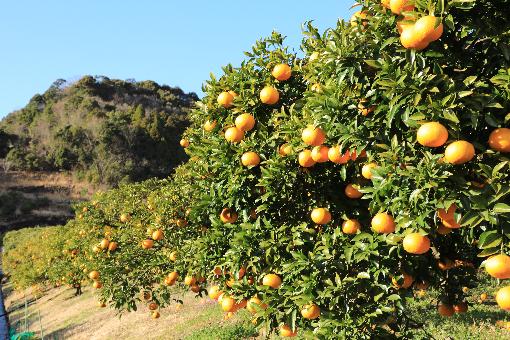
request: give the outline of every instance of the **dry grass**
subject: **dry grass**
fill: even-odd
[[[199,299],[194,298],[191,294],[187,294],[183,297],[184,305],[179,309],[174,305],[162,310],[160,319],[154,320],[150,317],[150,313],[146,307],[142,306],[139,311],[125,314],[120,317],[111,309],[98,307],[96,299],[90,289],[85,289],[84,294],[78,297],[73,297],[73,290],[61,287],[49,290],[37,300],[33,300],[33,294],[27,291],[29,322],[29,330],[39,335],[40,329],[38,318],[39,311],[45,339],[182,339],[209,338],[202,336],[198,337],[193,335],[201,330],[209,328],[214,329],[236,324],[236,319],[224,320],[223,314],[216,303],[207,298]],[[9,311],[13,310],[10,315],[10,321],[14,325],[19,321],[19,329],[23,328],[25,311],[23,294],[10,292],[6,298],[6,306]]]

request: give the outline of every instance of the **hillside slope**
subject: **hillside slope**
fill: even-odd
[[[187,115],[197,98],[194,93],[186,94],[180,89],[158,84],[152,81],[130,81],[116,80],[100,76],[85,76],[76,82],[70,83],[58,79],[45,93],[35,95],[25,107],[6,116],[0,123],[0,158],[5,157],[5,169],[10,170],[36,170],[53,171],[62,170],[71,171],[87,181],[114,186],[121,181],[127,182],[141,180],[152,177],[163,177],[168,175],[174,167],[187,157],[178,144],[181,133],[188,124]]]
[[[39,225],[55,225],[62,224],[74,216],[72,206],[73,202],[89,199],[94,191],[107,188],[103,185],[93,185],[83,181],[78,181],[70,175],[62,172],[52,172],[0,171],[0,231],[2,232],[23,227]]]

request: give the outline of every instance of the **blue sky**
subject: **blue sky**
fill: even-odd
[[[249,49],[255,40],[270,33],[274,29],[288,37],[287,44],[298,49],[301,38],[301,23],[310,19],[322,30],[335,25],[338,18],[348,18],[351,0],[322,0],[318,2],[289,0],[228,1],[144,0],[24,0],[20,1],[3,1],[0,5],[0,118],[16,109],[22,108],[34,94],[44,92],[57,78],[74,79],[86,74],[101,75],[120,79],[153,80],[200,94],[201,85],[211,71],[220,76],[222,65],[229,63],[236,65],[243,59],[243,51]]]

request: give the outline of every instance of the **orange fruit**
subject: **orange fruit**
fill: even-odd
[[[493,131],[492,131],[489,137],[489,144],[490,148],[496,151],[507,153],[510,152],[510,129],[508,128],[499,128]]]
[[[180,142],[181,147],[186,148],[190,145],[190,144],[189,140],[185,139],[181,139]]]
[[[225,135],[224,136],[226,140],[232,143],[237,143],[241,141],[244,137],[244,132],[236,127],[230,127],[225,131]]]
[[[286,143],[282,145],[281,145],[278,150],[279,155],[284,156],[284,157],[289,155],[292,154],[292,146]]]
[[[120,220],[122,223],[126,223],[130,221],[131,220],[131,216],[128,214],[124,213],[120,215]]]
[[[389,9],[390,9],[390,0],[381,0],[381,5],[386,8]]]
[[[291,76],[292,75],[292,71],[290,66],[286,64],[278,64],[273,68],[272,72],[272,76],[278,80],[280,81],[284,81],[288,80]]]
[[[312,210],[311,214],[311,218],[315,224],[325,225],[331,221],[331,213],[325,208],[316,208]]]
[[[178,252],[174,251],[170,253],[169,258],[172,262],[175,262],[177,259],[177,253]]]
[[[429,122],[420,126],[417,132],[417,139],[418,143],[424,146],[431,147],[439,147],[445,144],[448,139],[448,132],[446,128],[441,124],[437,122]]]
[[[220,289],[219,286],[211,286],[208,292],[208,296],[212,299],[214,300],[218,300],[219,296],[223,293]]]
[[[395,230],[396,225],[392,216],[384,212],[382,212],[377,214],[372,218],[371,222],[371,226],[374,231],[378,233],[388,234],[389,233],[393,233]]]
[[[154,244],[153,240],[149,239],[145,239],[147,240],[142,241],[142,248],[144,249],[148,249],[152,248]]]
[[[301,310],[301,314],[305,319],[312,320],[318,318],[320,315],[320,309],[316,304],[312,303],[311,304],[305,305]]]
[[[438,20],[435,16],[431,15],[427,15],[417,20],[414,26],[414,29],[418,39],[430,42],[438,40],[442,36],[443,32],[443,24],[439,19],[439,24],[436,26]]]
[[[259,165],[260,161],[260,157],[257,153],[253,152],[247,152],[243,154],[241,158],[241,161],[244,166],[255,166]]]
[[[415,282],[415,287],[420,290],[424,290],[423,291],[428,289],[429,285],[429,283],[425,281]]]
[[[452,232],[452,229],[450,228],[448,228],[441,224],[437,228],[437,233],[441,235],[446,235]]]
[[[274,274],[266,274],[263,278],[262,284],[266,286],[268,286],[274,289],[278,289],[281,286],[282,282],[281,278],[278,275]]]
[[[329,160],[328,155],[329,149],[327,146],[321,145],[322,146],[317,146],[312,149],[312,151],[311,155],[313,160],[318,163],[323,163],[328,161]]]
[[[312,152],[309,150],[304,150],[300,152],[298,156],[298,161],[301,166],[306,168],[314,166],[317,163],[313,160],[312,156]]]
[[[413,17],[405,17],[404,19],[397,22],[397,27],[399,34],[402,34],[403,31],[408,28],[413,27],[415,22]]]
[[[358,19],[362,21],[363,26],[366,26],[367,24],[366,20],[364,20],[368,18],[368,13],[365,11],[358,11],[354,13],[350,20],[350,24],[354,27],[358,25]]]
[[[160,229],[157,230],[152,233],[152,239],[156,241],[158,241],[163,239],[164,235],[163,231]]]
[[[158,307],[158,306],[155,302],[151,302],[151,304],[150,302],[148,306],[149,310],[151,310],[152,311],[157,309]]]
[[[454,215],[457,208],[456,204],[454,203],[446,210],[442,208],[438,209],[437,214],[438,212],[438,216],[441,220],[445,220],[449,221],[454,220]]]
[[[221,308],[226,312],[230,312],[234,311],[236,303],[236,301],[231,297],[223,297],[221,301]]]
[[[372,169],[377,168],[377,164],[375,163],[367,163],[369,164],[365,164],[362,168],[362,176],[367,179],[372,179]]]
[[[175,221],[177,226],[181,228],[187,225],[187,221],[184,219],[180,218]]]
[[[108,248],[108,250],[112,252],[116,250],[118,246],[117,242],[110,242]]]
[[[418,233],[412,233],[405,236],[403,240],[403,247],[406,252],[413,254],[424,254],[430,250],[430,239],[426,236],[422,235]]]
[[[401,28],[403,29],[401,34],[400,39],[402,46],[408,49],[414,49],[419,51],[424,49],[428,46],[429,42],[427,40],[423,40],[419,39],[417,34],[415,30],[415,25],[402,25]]]
[[[342,229],[343,233],[348,234],[356,234],[361,228],[361,226],[358,220],[354,219],[350,219],[345,221],[344,221],[342,225]]]
[[[256,307],[256,305],[263,309],[265,309],[267,308],[267,304],[263,303],[258,297],[252,297],[247,303],[247,307],[246,305],[247,310],[253,314],[255,314],[257,310]]]
[[[89,273],[89,278],[93,280],[98,280],[100,276],[99,272],[94,270]]]
[[[158,319],[160,316],[160,312],[156,311],[154,311],[151,315],[152,318],[154,319]]]
[[[218,95],[217,100],[218,104],[219,104],[225,108],[228,108],[232,106],[234,100],[234,96],[230,92],[226,92],[224,91]]]
[[[213,131],[217,124],[216,120],[210,121],[209,120],[205,122],[203,126],[204,130],[208,132]]]
[[[454,262],[449,259],[444,259],[444,261],[438,261],[438,268],[441,270],[446,271],[451,269],[455,266]]]
[[[487,293],[483,293],[480,295],[480,299],[483,303],[483,301],[487,300],[488,296]]]
[[[166,277],[164,279],[164,283],[166,286],[170,286],[174,285],[176,281],[171,279],[172,278]]]
[[[354,151],[350,152],[350,158],[352,161],[356,161],[358,157],[357,152],[355,149]],[[359,156],[359,158],[366,158],[367,154],[365,150],[362,150]]]
[[[403,278],[402,284],[399,283],[399,279],[395,278],[397,277],[392,277],[392,282],[395,287],[399,289],[403,288],[404,289],[411,287],[414,281],[414,278],[410,275],[404,272],[403,274],[402,272]]]
[[[280,327],[280,336],[283,337],[293,337],[297,336],[297,327],[293,332],[290,326],[286,324],[285,324]]]
[[[184,280],[184,284],[190,286],[196,284],[196,278],[193,276],[188,276],[190,275],[186,276]]]
[[[389,7],[394,14],[398,14],[399,15],[404,11],[413,11],[414,9],[414,5],[412,5],[410,0],[390,0],[389,3]]]
[[[455,312],[454,307],[448,304],[440,303],[437,308],[438,312],[441,316],[449,317],[453,316]]]
[[[495,298],[497,303],[501,309],[508,311],[510,311],[510,286],[505,286],[507,287],[500,288],[497,293]]]
[[[447,146],[445,150],[445,154],[444,159],[447,163],[456,164],[454,165],[463,164],[468,162],[474,158],[475,154],[475,150],[473,144],[466,141],[456,141]]]
[[[100,248],[103,249],[107,249],[109,245],[109,240],[107,239],[103,239],[100,243]]]
[[[344,190],[345,195],[349,198],[354,199],[358,199],[362,197],[364,195],[360,191],[351,184],[348,184]]]
[[[458,303],[453,306],[454,311],[457,313],[463,313],[467,312],[468,308],[468,304],[464,301],[459,303]]]
[[[200,292],[200,286],[196,284],[192,284],[190,288],[192,292],[196,293]]]
[[[469,289],[468,287],[464,286],[462,289],[462,290],[464,293],[468,293]]]
[[[343,155],[340,150],[340,146],[335,146],[328,149],[328,157],[331,162],[339,164],[346,164],[350,159],[350,155],[349,151],[346,151]]]
[[[228,208],[224,208],[221,213],[220,216],[220,220],[224,223],[234,223],[236,222],[238,218],[238,214]]]
[[[485,261],[485,268],[488,274],[493,277],[499,279],[510,279],[510,256],[503,254],[498,254],[491,257]]]
[[[364,116],[366,116],[375,110],[376,106],[365,107],[365,105],[364,105],[367,101],[366,99],[362,99],[358,104],[358,111]]]
[[[325,141],[326,140],[326,136],[324,132],[321,128],[317,127],[309,126],[303,130],[302,133],[302,138],[303,142],[309,145],[314,146],[318,146],[322,145]]]
[[[235,98],[239,96],[235,91],[230,90],[227,92]]]
[[[166,276],[169,278],[174,281],[176,281],[179,277],[179,276],[178,272],[174,271],[170,273]]]
[[[244,113],[240,115],[235,119],[235,124],[238,129],[244,132],[250,131],[254,128],[255,124],[256,123],[254,118],[251,114],[245,113]]]
[[[94,281],[93,286],[93,288],[98,289],[102,288],[102,283],[98,281]]]
[[[262,102],[262,103],[270,105],[276,104],[279,100],[279,93],[277,89],[268,85],[261,90],[260,94],[260,98]]]

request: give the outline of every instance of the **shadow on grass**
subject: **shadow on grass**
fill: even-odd
[[[44,339],[53,340],[57,340],[64,339],[68,338],[69,334],[70,333],[71,333],[82,325],[83,324],[74,324],[76,325],[71,325],[53,331],[53,332],[46,334],[44,334]]]

